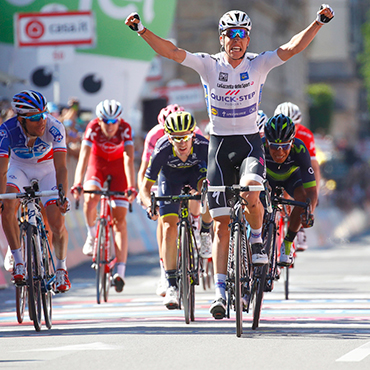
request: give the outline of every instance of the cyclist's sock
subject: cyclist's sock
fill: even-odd
[[[205,233],[209,233],[211,228],[213,224],[213,221],[212,221],[209,223],[207,223],[202,220],[201,226],[201,230],[200,232],[202,233],[207,232]]]
[[[56,258],[56,267],[57,271],[59,269],[67,270],[66,262],[66,258],[62,259],[64,260],[59,260],[61,259]]]
[[[216,299],[220,298],[221,297],[226,300],[226,292],[225,294],[226,286],[226,275],[224,274],[216,274],[214,275],[215,287],[215,293]]]
[[[173,270],[167,270],[166,273],[166,277],[168,281],[169,285],[169,286],[173,286],[177,287],[177,270],[175,269]]]
[[[14,262],[15,267],[18,264],[23,264],[25,263],[22,256],[22,251],[20,247],[19,249],[13,250],[11,250],[12,256],[13,254]]]
[[[124,279],[125,275],[126,265],[126,263],[120,262],[118,263],[116,263],[116,273],[118,273],[118,275]]]
[[[87,226],[88,234],[92,236],[93,237],[97,236],[96,235],[96,225],[92,226]]]
[[[250,240],[250,244],[258,243],[262,243],[262,237],[261,235],[262,231],[262,227],[258,229],[253,229],[251,228]]]
[[[160,264],[161,278],[166,278],[166,273],[164,267],[163,260],[161,257],[159,262]]]
[[[193,227],[197,230],[199,230],[199,226],[200,216],[198,215],[196,216],[192,214],[193,223],[192,221]]]
[[[288,230],[288,231],[284,239],[289,242],[293,242],[293,241],[297,234],[297,232],[294,232],[289,229]]]

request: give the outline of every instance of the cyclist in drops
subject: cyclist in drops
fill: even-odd
[[[158,176],[158,195],[179,195],[184,185],[190,185],[194,191],[199,191],[206,176],[207,166],[208,140],[202,136],[194,133],[196,122],[191,113],[178,111],[169,115],[165,121],[165,129],[168,135],[161,138],[157,143],[140,189],[140,198],[147,210],[149,218],[154,220],[159,217],[150,213],[151,200],[150,195],[151,189]],[[177,284],[177,238],[178,232],[177,228],[179,207],[179,203],[160,202],[159,209],[159,214],[162,219],[163,227],[163,233],[162,254],[168,285],[164,299],[164,305],[169,309],[177,309],[179,305],[179,292]],[[200,201],[190,201],[190,213],[200,215]],[[202,222],[208,226],[208,237],[211,238],[209,231],[212,219],[208,211],[202,217]]]
[[[24,90],[14,96],[11,104],[16,115],[2,124],[0,128],[0,171],[1,175],[0,188],[0,193],[18,193],[23,191],[25,186],[30,186],[32,180],[37,179],[40,191],[57,190],[57,185],[62,184],[65,190],[68,185],[66,159],[67,149],[65,139],[65,130],[63,124],[47,112],[47,101],[41,93],[31,90]],[[66,229],[64,215],[71,208],[68,199],[62,205],[56,197],[46,197],[41,199],[46,211],[47,217],[52,234],[52,243],[55,249],[56,263],[56,291],[67,292],[71,286],[68,276],[66,263],[68,240],[68,233]],[[25,280],[26,272],[19,239],[20,232],[16,215],[16,211],[19,206],[19,200],[3,200],[2,225],[14,259],[13,278],[15,283],[21,283]],[[11,154],[9,159],[9,149]]]
[[[125,282],[124,282],[128,250],[128,245],[126,216],[129,203],[135,199],[137,193],[134,180],[134,149],[130,125],[120,117],[122,113],[121,104],[115,100],[103,100],[96,107],[96,118],[89,122],[84,133],[81,149],[75,173],[74,184],[71,190],[75,198],[79,198],[79,189],[88,190],[101,190],[109,174],[111,177],[110,190],[123,192],[130,189],[131,194],[128,198],[124,196],[113,196],[113,213],[115,238],[116,272],[113,277],[113,283],[117,292],[122,292]],[[87,238],[83,248],[83,254],[92,256],[96,232],[97,206],[100,200],[100,195],[85,193],[84,198],[84,205],[83,209],[87,228]]]
[[[303,141],[308,150],[310,154],[312,167],[314,171],[317,185],[317,190],[319,195],[320,187],[320,181],[321,177],[320,166],[316,158],[316,150],[314,136],[311,130],[301,124],[302,116],[301,112],[298,106],[290,102],[285,102],[278,105],[275,110],[274,115],[276,115],[281,113],[285,115],[290,117],[295,125],[296,132],[295,137]],[[303,227],[298,232],[296,239],[297,247],[297,251],[303,251],[307,249],[306,235]]]
[[[290,41],[274,50],[256,54],[247,52],[252,24],[248,14],[239,10],[232,10],[225,13],[219,20],[219,38],[222,52],[214,55],[203,53],[194,54],[179,48],[169,41],[159,37],[142,25],[138,13],[129,14],[125,22],[132,30],[137,32],[158,54],[195,70],[200,76],[204,87],[209,118],[211,123],[208,170],[208,179],[211,185],[230,185],[238,183],[244,186],[262,184],[265,177],[265,164],[263,148],[256,124],[258,107],[261,101],[262,88],[269,72],[303,50],[309,45],[323,25],[334,17],[334,13],[328,4],[323,4],[317,13],[316,19],[304,30],[292,37]],[[215,223],[215,236],[213,242],[213,253],[215,276],[215,299],[209,310],[215,319],[225,318],[226,308],[226,278],[229,237],[230,208],[224,193],[213,192],[208,195],[210,211]],[[261,233],[264,209],[259,199],[259,192],[251,192],[244,195],[247,202],[245,209],[246,218],[251,228],[252,261],[254,265],[265,265],[269,260],[263,248]]]
[[[185,111],[183,107],[176,104],[171,104],[161,110],[158,116],[158,124],[149,131],[145,139],[141,164],[137,179],[139,190],[144,178],[146,170],[148,167],[151,155],[158,140],[165,135],[164,123],[166,118],[172,113],[180,111]],[[197,217],[193,216],[193,221],[195,228],[194,230],[197,241],[197,245],[201,247],[200,254],[203,258],[210,258],[212,254],[211,246],[212,247],[211,241],[208,236],[203,222],[201,231],[199,228],[199,214]],[[161,218],[158,218],[157,233],[157,240],[159,253],[160,263],[161,277],[156,290],[156,294],[164,297],[167,289],[167,280],[163,264],[162,251],[162,223]],[[196,126],[194,130],[195,133],[202,135],[201,130]]]
[[[272,189],[278,187],[282,187],[294,200],[304,202],[309,198],[311,205],[311,215],[314,211],[317,203],[317,189],[314,170],[313,171],[309,152],[303,141],[295,137],[295,126],[290,117],[280,114],[270,118],[265,125],[264,129],[265,137],[263,140],[265,151],[267,178]],[[308,220],[302,218],[302,208],[295,206],[290,215],[290,222],[287,233],[281,246],[279,265],[284,266],[290,266],[294,261],[292,244],[301,226],[310,228],[313,224],[313,218]]]

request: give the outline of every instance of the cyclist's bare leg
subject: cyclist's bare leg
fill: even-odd
[[[4,232],[7,238],[8,243],[12,251],[20,248],[20,244],[19,235],[20,232],[18,222],[16,215],[17,210],[19,206],[19,200],[13,199],[3,199],[3,204],[4,208],[1,215],[2,220],[2,224]],[[6,193],[18,193],[18,190],[16,188],[7,186]]]
[[[157,240],[159,255],[160,259],[163,259],[162,255],[162,251],[163,233],[163,223],[161,218],[159,217],[157,221]]]
[[[92,227],[94,226],[96,221],[97,215],[97,206],[100,200],[100,195],[95,194],[91,194],[85,193],[84,196],[84,204],[83,208],[85,219],[87,226]],[[87,188],[84,189],[86,190],[99,190],[101,189],[96,186],[91,185]]]
[[[245,216],[249,224],[252,229],[258,229],[262,227],[264,209],[259,197],[260,192],[254,191],[252,192],[246,192],[242,193],[242,197],[246,200],[247,204],[245,208]],[[261,185],[260,183],[254,180],[251,180],[243,177],[240,181],[240,185],[244,186],[253,185]]]
[[[127,212],[127,208],[123,207],[116,207],[112,208],[114,223],[114,228],[116,247],[116,255],[117,263],[126,263],[127,259],[128,251],[128,244],[127,225],[126,218]]]
[[[46,207],[46,213],[52,233],[52,243],[54,247],[55,251],[55,255],[58,260],[63,260],[67,257],[68,238],[68,234],[67,230],[65,226],[65,218],[59,210],[58,206],[55,204],[51,204]]]
[[[166,215],[162,218],[163,226],[163,237],[162,250],[164,266],[166,271],[171,270],[177,270],[177,263],[176,265],[177,258],[177,242],[178,228],[177,230],[178,216],[176,215]]]
[[[227,274],[227,267],[228,251],[230,231],[228,226],[230,222],[230,216],[219,216],[214,218],[214,235],[212,255],[214,264],[214,274]]]

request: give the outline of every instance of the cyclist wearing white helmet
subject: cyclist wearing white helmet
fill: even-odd
[[[164,124],[167,117],[172,113],[184,111],[184,107],[180,106],[177,104],[170,104],[164,108],[162,108],[157,117],[158,123],[147,133],[145,140],[141,163],[137,178],[138,188],[140,189],[147,168],[149,164],[150,158],[154,150],[156,144],[159,139],[165,135],[165,131]],[[164,296],[167,288],[167,282],[163,263],[162,252],[162,221],[159,217],[157,227],[157,240],[159,253],[161,276],[155,293],[160,296]],[[202,135],[201,130],[196,126],[194,130],[195,133]],[[201,237],[199,236],[199,245],[201,245]],[[199,235],[199,230],[197,229],[196,235]],[[205,246],[206,249],[210,249]]]
[[[31,90],[25,90],[13,96],[12,107],[16,115],[2,124],[0,130],[0,170],[1,174],[0,193],[18,193],[23,191],[25,186],[30,186],[32,180],[37,178],[40,190],[55,190],[61,183],[66,190],[68,185],[66,159],[67,148],[66,147],[64,125],[48,113],[46,99],[41,93]],[[69,210],[69,202],[68,200],[61,206],[55,197],[41,198],[52,233],[52,243],[55,249],[56,261],[56,290],[63,292],[68,291],[71,286],[68,276],[66,262],[68,239],[68,233],[66,229],[63,214]],[[19,200],[3,200],[2,225],[9,244],[14,261],[13,276],[15,283],[23,283],[26,273],[20,245],[18,220],[15,215],[19,204]],[[9,149],[11,154],[9,161]]]
[[[230,185],[236,183],[243,185],[261,184],[265,177],[264,154],[261,140],[255,123],[263,85],[270,70],[280,65],[307,47],[324,24],[329,22],[335,15],[329,5],[323,4],[317,14],[316,20],[285,44],[275,50],[258,54],[246,53],[250,41],[251,21],[245,12],[237,10],[229,11],[222,16],[219,23],[219,38],[222,49],[220,53],[213,55],[202,53],[193,54],[177,47],[171,42],[159,37],[143,26],[137,13],[133,13],[128,16],[125,23],[136,32],[159,54],[193,69],[199,74],[205,90],[208,112],[211,123],[211,133],[209,149],[208,176],[211,185]],[[210,211],[215,221],[215,235],[213,249],[215,275],[216,299],[211,306],[210,312],[217,319],[221,319],[225,316],[226,308],[225,286],[229,237],[229,209],[226,197],[222,195],[215,197],[208,195]],[[266,264],[268,259],[263,249],[261,235],[263,216],[263,207],[259,200],[258,191],[245,195],[247,200],[246,217],[251,227],[252,261],[255,265]]]
[[[295,123],[296,131],[295,137],[303,141],[307,148],[310,154],[311,160],[311,164],[314,171],[317,185],[317,191],[319,194],[320,186],[321,173],[319,164],[316,158],[316,150],[314,136],[311,130],[301,124],[302,119],[302,115],[300,110],[298,106],[290,102],[285,102],[278,105],[275,110],[274,115],[280,114],[281,113],[291,118],[294,123]],[[308,247],[306,240],[306,236],[304,228],[301,228],[298,233],[296,238],[297,246],[297,251],[305,251]]]
[[[74,184],[71,190],[77,200],[80,195],[78,190],[83,186],[83,190],[101,190],[108,176],[111,176],[110,190],[123,192],[130,189],[131,195],[127,197],[114,195],[113,210],[115,238],[116,272],[113,278],[114,285],[117,292],[123,292],[128,246],[126,216],[129,203],[135,199],[136,195],[134,172],[134,150],[131,132],[131,126],[121,118],[122,110],[121,104],[115,100],[104,100],[97,105],[96,110],[97,118],[90,121],[85,130],[75,174]],[[85,193],[84,198],[84,212],[87,229],[87,238],[83,250],[84,255],[92,255],[96,233],[96,209],[100,199],[98,195]]]
[[[258,112],[256,124],[261,138],[264,136],[264,126],[268,119],[267,115],[265,114],[263,110],[259,110]]]

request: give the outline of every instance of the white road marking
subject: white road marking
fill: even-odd
[[[361,361],[369,355],[370,355],[370,342],[367,342],[367,343],[349,352],[343,356],[337,359],[336,362],[359,362]]]
[[[55,351],[67,351],[100,350],[115,350],[120,349],[120,347],[106,344],[101,342],[96,342],[94,343],[90,343],[75,345],[64,346],[60,347],[40,348],[35,349],[23,350],[15,351],[18,352],[34,352]]]

